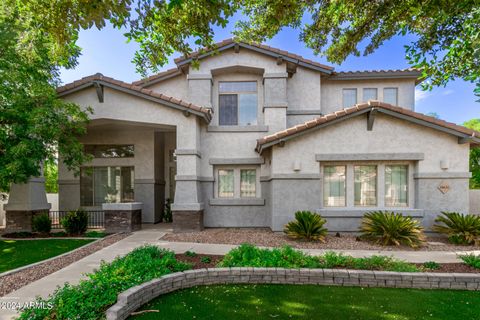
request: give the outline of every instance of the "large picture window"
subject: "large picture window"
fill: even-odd
[[[253,81],[246,81],[244,82],[219,82],[219,125],[227,125],[225,126],[238,125],[245,126],[257,124],[257,112],[258,108],[257,87],[257,82]]]
[[[324,169],[324,207],[337,207],[346,205],[345,191],[346,191],[346,166],[325,166]]]
[[[402,207],[407,206],[408,202],[408,182],[408,165],[385,165],[385,205],[391,207]]]
[[[354,206],[373,206],[377,205],[377,166],[373,165],[364,165],[360,166],[354,166]]]
[[[81,206],[99,206],[104,203],[134,202],[134,167],[85,167],[81,169],[80,180],[80,192]]]

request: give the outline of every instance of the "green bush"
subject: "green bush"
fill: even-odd
[[[206,256],[205,256],[201,258],[201,262],[204,263],[208,264],[209,263],[212,261],[210,257]]]
[[[88,213],[83,210],[72,211],[68,212],[66,216],[61,219],[61,224],[68,234],[74,235],[78,235],[83,234],[87,230],[88,222]]]
[[[480,255],[470,254],[466,255],[460,255],[460,257],[464,262],[466,264],[477,269],[480,269]]]
[[[376,211],[366,213],[363,218],[360,226],[361,238],[367,239],[383,245],[398,245],[402,244],[412,247],[417,247],[425,242],[425,237],[423,233],[423,227],[420,226],[419,222],[408,216],[404,216],[400,213],[397,213],[385,211]]]
[[[311,256],[287,246],[278,249],[261,249],[249,244],[243,244],[237,248],[231,250],[223,259],[219,264],[219,267],[271,267],[294,268],[343,268],[365,270],[377,270],[407,272],[418,272],[419,270],[415,265],[386,256],[375,256],[363,258],[357,258],[330,251],[320,256]]]
[[[51,230],[52,224],[48,213],[40,213],[42,214],[34,215],[32,218],[32,231],[37,232],[44,234],[49,234]]]
[[[432,261],[428,261],[422,264],[423,268],[430,270],[436,270],[440,269],[440,265],[436,262]]]
[[[464,215],[456,212],[441,212],[443,213],[434,220],[440,224],[436,224],[431,228],[435,231],[447,235],[449,242],[456,244],[469,245],[475,244],[476,245],[480,244],[480,216],[469,214]]]
[[[295,250],[288,246],[272,249],[262,249],[250,244],[243,244],[227,253],[219,264],[220,267],[272,267],[295,268],[319,268],[319,262],[318,258],[306,254],[298,250]]]
[[[285,226],[284,231],[288,237],[295,239],[316,240],[324,242],[327,234],[327,229],[322,226],[327,222],[321,215],[307,211],[297,211],[295,214],[295,220],[290,222]]]
[[[172,203],[171,199],[166,199],[164,208],[163,221],[168,223],[173,221],[173,219],[171,207],[171,203]]]
[[[195,257],[198,255],[193,251],[189,251],[189,250],[185,252],[185,256],[190,257]]]
[[[84,234],[85,237],[94,238],[101,238],[106,237],[107,234],[105,232],[97,231],[89,231]]]
[[[62,288],[58,289],[46,299],[37,298],[37,305],[53,305],[52,309],[38,308],[30,308],[23,311],[19,318],[24,320],[63,319],[103,319],[105,311],[116,302],[119,293],[132,287],[169,273],[190,269],[189,265],[176,260],[173,252],[153,246],[144,246],[134,250],[125,256],[114,260],[110,263],[102,263],[98,271],[87,275],[87,280],[81,280],[78,285],[65,284]]]

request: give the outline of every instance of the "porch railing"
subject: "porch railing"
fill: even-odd
[[[88,222],[87,229],[103,229],[105,226],[104,215],[104,211],[86,211],[88,214]],[[69,211],[49,211],[50,220],[52,221],[52,229],[63,229],[61,223],[61,219],[66,216]]]

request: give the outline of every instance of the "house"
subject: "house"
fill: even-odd
[[[469,149],[480,141],[480,133],[415,112],[415,87],[420,81],[420,72],[414,69],[347,72],[335,72],[333,68],[269,46],[227,40],[217,44],[216,49],[176,59],[177,67],[133,83],[127,83],[96,74],[58,88],[58,94],[64,99],[93,109],[87,135],[81,138],[87,152],[94,156],[77,177],[60,163],[59,176],[59,210],[100,208],[104,202],[143,202],[143,223],[156,223],[161,219],[166,199],[172,199],[174,229],[179,230],[198,230],[207,227],[267,227],[279,232],[298,210],[311,210],[323,214],[330,231],[356,231],[362,214],[372,210],[391,210],[418,218],[428,227],[442,210],[468,212]],[[199,60],[198,68],[191,64]]]

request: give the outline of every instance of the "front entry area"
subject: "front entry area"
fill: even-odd
[[[142,223],[156,223],[164,221],[164,213],[166,201],[173,202],[175,190],[176,161],[175,157],[176,141],[176,128],[172,126],[156,125],[113,120],[98,119],[93,121],[89,124],[87,134],[81,138],[86,153],[90,154],[92,158],[90,162],[83,165],[78,176],[68,171],[60,160],[59,177],[59,210],[74,210],[80,208],[87,210],[101,210],[103,203],[120,203],[139,202],[143,203],[142,218]]]

